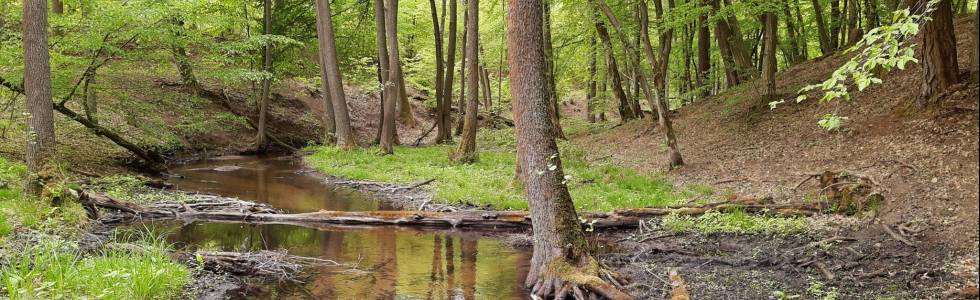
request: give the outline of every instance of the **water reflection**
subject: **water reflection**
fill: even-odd
[[[528,299],[523,283],[529,265],[529,253],[517,250],[502,241],[473,232],[423,232],[398,228],[378,228],[359,230],[320,229],[288,225],[260,225],[250,224],[157,222],[134,226],[142,230],[144,226],[155,232],[166,231],[168,240],[179,248],[190,250],[234,251],[284,250],[293,255],[324,258],[373,270],[370,274],[341,272],[325,267],[312,278],[301,283],[249,289],[243,297],[249,299]],[[301,162],[289,157],[261,157],[231,156],[183,165],[173,169],[182,177],[170,180],[181,190],[201,192],[268,203],[291,212],[305,212],[321,210],[359,211],[385,209],[378,201],[352,190],[325,185],[319,177],[305,172]]]
[[[326,185],[320,177],[306,171],[301,161],[290,157],[227,156],[178,166],[172,171],[179,176],[168,180],[182,190],[200,192],[271,204],[275,207],[292,212],[308,212],[321,210],[340,210],[361,211],[381,209],[379,202],[353,190],[341,187]]]
[[[244,297],[248,299],[517,299],[527,299],[526,291],[521,287],[528,268],[528,255],[503,242],[474,233],[444,232],[422,232],[409,230],[376,229],[352,231],[332,231],[288,225],[269,225],[210,223],[197,223],[186,225],[174,222],[156,222],[142,225],[156,232],[169,231],[168,240],[179,248],[190,250],[236,251],[284,250],[293,255],[324,258],[357,266],[374,271],[368,274],[340,272],[337,268],[324,267],[312,278],[301,284],[284,285],[250,290]]]

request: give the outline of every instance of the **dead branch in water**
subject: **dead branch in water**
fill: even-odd
[[[192,267],[198,267],[215,272],[226,273],[234,275],[253,276],[275,279],[282,281],[294,281],[308,269],[314,267],[332,267],[345,272],[367,272],[352,265],[342,264],[332,260],[290,255],[283,251],[264,251],[240,253],[236,252],[199,252],[194,253],[184,252],[177,252],[172,255],[173,259],[184,263]]]

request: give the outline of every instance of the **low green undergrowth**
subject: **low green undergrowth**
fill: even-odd
[[[491,207],[497,209],[527,209],[521,186],[515,179],[514,129],[482,130],[478,135],[479,160],[471,165],[455,164],[449,160],[448,154],[455,149],[455,145],[442,145],[422,147],[396,147],[394,155],[380,156],[375,148],[343,150],[332,147],[316,147],[314,153],[306,158],[307,163],[323,173],[348,179],[403,183],[434,179],[435,200],[450,203],[465,203]],[[585,153],[564,141],[560,149],[571,195],[578,209],[588,211],[607,211],[618,208],[633,207],[660,207],[680,203],[683,197],[664,179],[656,175],[614,165],[589,162],[585,158]],[[592,130],[591,126],[583,125],[575,129]]]
[[[172,262],[165,247],[151,243],[140,246],[140,251],[106,250],[93,254],[84,254],[78,250],[78,244],[53,237],[42,237],[40,241],[17,253],[6,253],[0,275],[6,296],[12,299],[173,299],[180,297],[190,277],[190,270],[185,266]]]
[[[668,231],[682,233],[698,233],[709,234],[720,233],[790,235],[804,233],[811,227],[806,218],[793,218],[770,216],[763,216],[748,214],[740,211],[723,213],[716,211],[710,211],[700,216],[685,216],[673,214],[664,217],[661,221],[662,227]]]

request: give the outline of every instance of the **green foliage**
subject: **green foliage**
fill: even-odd
[[[185,266],[172,262],[165,248],[151,244],[141,245],[141,251],[105,250],[95,255],[82,255],[77,244],[49,236],[42,236],[41,240],[16,253],[3,253],[4,264],[0,270],[4,291],[9,299],[75,299],[79,298],[110,299],[174,299],[180,296],[188,281],[190,272]]]
[[[913,14],[909,9],[903,9],[893,12],[891,23],[873,29],[867,32],[863,38],[845,52],[861,51],[835,71],[830,78],[819,84],[809,85],[801,89],[795,101],[799,103],[808,99],[808,93],[818,89],[824,93],[818,102],[845,101],[850,100],[852,84],[859,91],[863,91],[872,85],[882,83],[881,75],[889,72],[894,69],[904,70],[908,62],[917,62],[914,51],[914,45],[909,45],[910,40],[918,34],[920,25],[929,20],[929,15],[935,8],[940,0],[931,0],[917,14]],[[835,113],[826,115],[817,123],[820,127],[830,130],[839,129],[845,119]],[[774,109],[779,105],[785,102],[785,100],[770,102],[770,107]]]
[[[489,205],[496,209],[527,209],[522,190],[515,181],[515,157],[513,151],[514,136],[513,129],[499,130],[483,130],[478,135],[478,144],[480,148],[480,160],[470,165],[461,165],[450,162],[447,154],[455,147],[449,146],[436,146],[415,148],[405,147],[396,148],[395,155],[379,156],[374,149],[366,149],[346,151],[331,147],[317,147],[315,153],[307,158],[308,163],[323,173],[344,178],[399,183],[406,183],[434,179],[435,200],[450,203],[467,203],[479,205]],[[566,143],[562,150],[563,160],[568,187],[577,208],[588,211],[606,211],[617,208],[630,207],[660,207],[681,203],[681,198],[667,181],[659,177],[627,168],[606,164],[592,163],[584,160],[584,154]]]
[[[809,228],[809,222],[804,218],[790,218],[767,216],[757,216],[738,211],[736,212],[724,213],[716,211],[710,211],[696,217],[671,214],[663,218],[661,222],[664,229],[674,232],[694,232],[706,234],[722,233],[749,234],[792,235],[806,232]]]

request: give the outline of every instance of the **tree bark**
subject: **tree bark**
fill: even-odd
[[[448,31],[447,64],[443,86],[444,90],[443,94],[445,98],[444,108],[445,112],[442,120],[447,128],[446,134],[441,141],[445,143],[452,143],[451,127],[452,125],[451,111],[453,96],[453,92],[455,69],[455,63],[457,44],[457,23],[458,7],[457,0],[449,0],[449,12]]]
[[[25,160],[28,172],[25,187],[25,192],[32,195],[40,195],[48,179],[54,175],[52,156],[56,144],[54,128],[53,105],[50,61],[48,49],[48,27],[47,0],[25,0],[23,7],[24,11],[23,18],[24,76],[24,93],[26,97],[28,120],[28,135],[26,156]]]
[[[382,115],[380,148],[382,154],[393,154],[396,126],[395,127],[397,93],[397,89],[391,79],[391,60],[388,53],[389,41],[386,40],[391,33],[389,27],[396,27],[387,23],[395,21],[397,16],[389,16],[389,14],[396,14],[395,11],[386,10],[385,0],[375,0],[374,3],[376,23],[376,39],[380,72],[382,92]]]
[[[953,16],[951,0],[941,0],[931,16],[932,20],[926,22],[923,27],[922,40],[922,68],[923,82],[921,87],[920,96],[917,103],[921,109],[935,102],[936,98],[952,85],[959,82],[955,32],[953,25]],[[922,3],[923,8],[926,3]]]
[[[596,261],[591,255],[582,229],[566,186],[551,119],[548,115],[549,98],[545,73],[547,72],[542,38],[542,3],[538,0],[510,0],[509,4],[508,23],[508,41],[511,91],[517,138],[517,158],[521,161],[526,198],[528,199],[533,226],[534,249],[526,285],[531,288],[531,294],[543,298],[584,297],[582,292],[616,299],[632,299],[628,295],[616,289],[598,277],[600,270]],[[586,283],[569,280],[572,276],[590,278]],[[574,288],[579,293],[571,293]]]
[[[776,50],[778,46],[778,23],[776,13],[772,12],[768,12],[763,15],[765,28],[763,64],[763,80],[765,84],[764,101],[763,105],[765,105],[770,101],[774,101],[777,97],[776,92],[775,77],[777,69],[776,56]]]
[[[972,26],[973,50],[973,54],[971,59],[972,67],[972,78],[975,84],[976,83],[980,82],[980,28],[977,26],[980,25],[980,8],[975,12],[974,21],[974,26]],[[980,7],[980,1],[976,1],[978,2],[978,7]]]
[[[53,0],[51,1],[52,5],[52,13],[60,15],[64,14],[64,4],[62,0]]]
[[[357,146],[350,120],[350,117],[336,50],[336,41],[332,21],[331,9],[327,0],[316,0],[315,5],[316,5],[318,25],[323,27],[322,30],[324,35],[319,38],[324,40],[324,48],[320,49],[325,60],[324,63],[329,84],[336,128],[336,134],[337,146],[344,149],[351,149]]]
[[[830,0],[830,41],[831,49],[835,51],[839,48],[842,23],[842,13],[840,7],[840,1],[847,1],[845,0]]]
[[[802,55],[802,48],[806,47],[805,42],[800,39],[798,28],[795,23],[788,0],[782,4],[783,15],[785,20],[788,43],[787,42],[789,56],[788,54],[786,58],[790,65],[794,65],[802,62],[807,58]],[[765,73],[765,64],[763,70]],[[778,31],[778,23],[776,29]],[[768,27],[766,32],[768,35]]]
[[[477,119],[479,100],[479,81],[481,77],[479,63],[479,34],[478,30],[479,14],[479,9],[478,0],[467,0],[467,16],[466,25],[467,29],[466,44],[466,50],[468,58],[465,62],[465,66],[468,74],[466,75],[467,85],[471,88],[467,91],[466,98],[466,104],[462,135],[459,147],[453,155],[453,160],[462,163],[474,163],[477,159],[476,141],[477,125]]]
[[[446,113],[444,103],[446,99],[443,85],[445,77],[443,46],[443,37],[435,0],[429,0],[430,9],[430,13],[433,25],[433,33],[435,41],[435,88],[436,107],[437,115],[435,121],[437,130],[436,139],[437,142],[444,141],[449,134],[451,129],[443,122],[444,118],[443,114]]]
[[[258,102],[259,114],[257,125],[256,146],[256,150],[260,152],[265,151],[267,144],[266,137],[267,109],[270,96],[271,86],[272,66],[272,42],[266,41],[263,52],[263,69],[267,77],[263,78],[260,98]],[[272,0],[263,0],[263,33],[268,36],[272,34]]]

